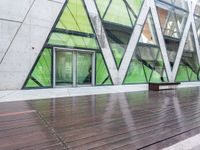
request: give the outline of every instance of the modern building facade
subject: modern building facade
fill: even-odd
[[[200,1],[188,0],[53,0],[22,0],[14,7],[13,1],[9,0],[2,0],[0,3],[0,46],[1,50],[0,57],[0,89],[13,89],[46,88],[67,87],[90,86],[120,85],[137,84],[145,84],[151,82],[199,82],[200,76]],[[11,11],[7,7],[9,2],[14,9]]]

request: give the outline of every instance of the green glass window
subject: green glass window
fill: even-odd
[[[168,82],[168,80],[165,69],[164,63],[157,38],[157,35],[155,31],[155,28],[151,13],[150,11],[147,18],[142,31],[139,42],[132,58],[126,77],[124,81],[125,84],[134,83],[139,83],[158,82]]]
[[[108,85],[112,84],[112,82],[106,66],[103,58],[102,54],[98,53],[96,53],[96,85]]]
[[[141,8],[141,6],[143,2],[143,0],[102,0],[95,0],[96,3],[99,11],[100,13],[101,18],[105,21],[106,21],[131,27],[134,25]],[[119,8],[120,6],[120,10]]]
[[[48,87],[52,86],[51,81],[51,74],[52,68],[51,70],[52,62],[52,56],[51,49],[47,48],[45,48],[41,56],[40,56],[36,66],[34,68],[25,86],[25,88],[29,88],[42,87]]]
[[[140,63],[139,59],[138,61],[136,57],[133,57],[131,61],[131,63],[129,67],[129,71],[128,69],[127,75],[124,82],[125,84],[140,83],[145,83],[147,82],[145,72],[144,70],[145,66],[144,67],[141,61]]]
[[[96,39],[87,37],[83,37],[79,36],[66,34],[62,33],[52,33],[50,38],[48,44],[52,45],[63,46],[83,48],[94,49],[98,49],[98,45],[96,41]]]
[[[140,45],[136,48],[136,50],[134,54],[126,77],[124,82],[125,84],[134,83],[139,83],[158,82],[168,82],[168,79],[166,73],[164,64],[161,53],[159,48],[150,46]]]
[[[177,81],[195,81],[199,80],[199,71],[200,71],[198,59],[197,55],[196,48],[194,41],[194,37],[191,27],[189,33],[190,34],[188,34],[184,49],[181,60],[179,68],[177,73],[176,80]]]
[[[99,49],[99,47],[97,43],[96,37],[93,30],[90,20],[85,8],[83,0],[69,0],[63,10],[57,23],[55,27],[55,29],[53,29],[49,39],[48,44],[52,46],[56,45],[57,46],[63,46],[73,48],[95,49]]]
[[[108,41],[110,45],[117,67],[119,67],[125,51],[128,45],[134,26],[140,10],[143,2],[143,0],[95,0],[98,9],[102,20],[105,31],[107,35]]]
[[[69,30],[77,31],[87,33],[93,33],[93,31],[90,22],[88,18],[88,16],[85,10],[84,5],[82,0],[69,0],[66,7],[65,8],[61,16],[59,21],[56,26],[56,28],[59,28]]]

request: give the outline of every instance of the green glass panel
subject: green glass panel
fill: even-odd
[[[198,79],[197,78],[197,74],[196,74],[192,71],[191,70],[190,81],[197,81]]]
[[[144,72],[142,63],[140,62],[136,59],[132,60],[131,64],[130,64],[128,72],[124,82],[125,84],[136,83],[146,83],[145,73]]]
[[[107,21],[120,24],[122,25],[129,26],[131,27],[132,25],[128,12],[128,10],[123,0],[112,0],[112,1],[106,13],[104,18],[102,18],[106,21]],[[119,8],[120,5],[120,10]]]
[[[52,57],[51,49],[45,48],[42,53],[31,74],[27,83],[27,85],[25,85],[26,88],[31,87],[47,87],[52,86],[51,83],[51,71],[52,61],[51,57]]]
[[[163,60],[161,53],[159,48],[150,46],[143,45],[139,44],[141,45],[138,45],[132,59],[135,61],[132,61],[127,74],[125,81],[125,83],[135,83],[154,82],[168,82],[168,81]]]
[[[126,1],[130,8],[127,10],[135,12],[131,14],[135,14],[137,17],[139,15],[141,7],[143,3],[143,0],[126,0]]]
[[[104,1],[100,0],[95,0],[96,3],[101,17],[103,17],[106,12],[107,8],[108,8],[109,4],[112,0],[102,0]]]
[[[156,45],[158,45],[157,36],[156,37],[156,32],[152,16],[151,12],[149,13],[144,25],[139,41],[141,43]]]
[[[104,83],[104,85],[112,85],[112,82],[110,76]]]
[[[77,55],[77,83],[80,84],[91,84],[92,82],[92,54],[88,53],[82,53],[78,52]]]
[[[129,40],[131,35],[132,29],[130,28],[131,29],[127,29],[131,31],[128,33],[126,33],[117,29],[106,29],[107,34],[108,36],[108,40],[110,44],[113,55],[117,65],[118,68],[120,64],[123,57],[125,51],[128,45]]]
[[[32,88],[36,87],[40,87],[38,84],[31,79],[29,79],[26,85],[26,87]]]
[[[66,34],[60,33],[52,33],[52,34],[49,40],[48,44],[55,45],[65,46],[72,47],[86,48],[93,49],[98,49],[98,45],[96,41],[96,39],[92,38],[78,36]]]
[[[57,50],[56,53],[56,86],[61,86],[72,85],[73,83],[73,79],[72,75],[73,69],[73,53],[68,51]]]
[[[100,0],[96,0],[97,7],[100,13],[100,14],[104,21],[107,21],[131,27],[132,26],[135,24],[136,18],[138,15],[141,8],[141,6],[143,2],[143,0],[127,0],[126,2],[122,0],[103,0],[105,1]],[[131,15],[131,20],[130,18]],[[120,10],[119,8],[120,6]]]
[[[110,45],[116,64],[119,69],[120,65],[120,64],[124,54],[129,42],[131,35],[134,26],[140,10],[143,2],[143,0],[125,0],[127,1],[121,0],[103,0],[105,1],[100,0],[96,0],[97,7],[100,13],[101,18],[103,21],[103,25],[108,38],[108,41]]]
[[[120,64],[124,53],[125,49],[118,44],[114,43],[111,43],[111,47],[113,51],[113,54],[115,58],[118,68]]]
[[[181,65],[181,67],[180,65],[177,73],[176,81],[180,82],[183,81],[189,81],[187,69],[187,67]]]
[[[181,81],[188,81],[193,80],[194,82],[194,79],[198,80],[197,77],[199,73],[199,63],[197,55],[196,48],[194,41],[194,36],[192,30],[192,28],[190,28],[187,38],[184,48],[184,49],[181,60],[180,65],[178,70],[181,70],[179,71],[178,71],[176,79],[176,80],[180,81],[178,80],[180,79],[182,75],[178,72],[180,72],[184,69],[181,68],[184,68],[187,72],[188,76],[187,80],[186,78],[182,78],[185,79]],[[195,74],[197,75],[192,75]]]
[[[93,33],[92,27],[91,26],[90,21],[87,14],[82,0],[69,0],[67,4],[67,5],[64,10],[56,27],[56,28],[60,28],[63,29],[76,31],[88,33]]]
[[[96,85],[108,85],[112,84],[107,68],[104,61],[103,56],[99,53],[97,53],[96,56]]]
[[[125,4],[123,0],[96,0],[96,3],[100,13],[101,17],[105,17],[103,16],[110,17],[114,16],[113,20],[107,20],[113,22],[122,24],[117,20],[116,19],[118,15],[118,17],[125,16],[127,17],[127,18],[124,18],[122,17],[124,21],[130,23],[128,18],[128,14],[129,15],[133,17],[132,19],[133,23],[136,19],[135,16],[138,16],[139,13],[143,2],[143,0],[126,0],[126,2]],[[120,8],[123,8],[120,11],[121,14],[117,13],[118,11],[119,13],[119,9],[116,9],[120,6]],[[106,20],[106,18],[104,19]],[[127,25],[126,23],[125,25]]]
[[[154,71],[153,70],[151,77],[150,82],[158,83],[163,82],[161,80],[161,76],[158,72]]]

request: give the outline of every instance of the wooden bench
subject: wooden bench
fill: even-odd
[[[180,84],[182,83],[178,82],[173,82],[165,83],[167,82],[163,83],[149,83],[149,90],[155,91],[166,90],[172,89],[176,89],[176,87]]]

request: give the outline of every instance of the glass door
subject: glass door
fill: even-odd
[[[54,49],[54,87],[58,87],[75,86],[94,85],[94,78],[95,56],[94,52],[86,51],[73,50],[63,49]]]
[[[77,74],[77,85],[92,85],[93,66],[92,65],[92,53],[77,52],[77,70],[76,68]]]
[[[56,53],[55,66],[55,86],[72,86],[73,84],[73,52],[69,51],[64,51],[58,50],[54,53]]]

